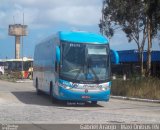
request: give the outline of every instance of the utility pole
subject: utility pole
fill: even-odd
[[[23,73],[24,69],[23,58],[23,35],[22,37],[22,78],[23,80],[24,71]],[[24,11],[23,14],[23,24],[22,24],[24,27]]]

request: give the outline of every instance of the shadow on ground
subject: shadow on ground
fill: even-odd
[[[81,102],[65,101],[60,101],[58,100],[52,103],[52,102],[49,96],[45,94],[37,95],[36,92],[32,91],[21,91],[17,92],[12,92],[13,95],[17,97],[18,100],[25,104],[35,105],[46,106],[54,106],[61,107],[59,106],[64,107],[104,107],[98,104],[94,105],[89,102]]]

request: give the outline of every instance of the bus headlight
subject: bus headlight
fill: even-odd
[[[103,87],[104,88],[100,88],[104,91],[107,90],[107,89]]]
[[[67,86],[66,89],[71,89],[71,87]]]
[[[59,83],[59,86],[64,88],[67,89],[71,89],[71,87],[65,84]]]
[[[110,89],[111,87],[111,82],[107,82],[107,83],[100,84],[99,87],[101,90],[105,91]]]
[[[71,89],[72,87],[70,83],[66,81],[60,80],[59,82],[59,86],[64,88],[67,89]]]

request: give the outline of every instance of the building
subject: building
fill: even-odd
[[[140,73],[140,67],[139,56],[139,52],[136,50],[124,50],[120,51],[117,51],[119,55],[119,65],[113,65],[112,68],[112,73],[115,74],[119,74],[121,75],[126,74],[128,76],[132,75],[136,74],[135,75]],[[151,67],[151,72],[152,76],[156,76],[160,77],[160,51],[152,51],[151,60],[152,60],[151,65],[152,69]],[[144,58],[143,57],[144,64],[144,71],[146,70],[147,64],[147,51],[145,51],[143,52]]]

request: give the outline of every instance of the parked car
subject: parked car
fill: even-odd
[[[0,66],[0,75],[3,75],[4,73],[4,66]]]

